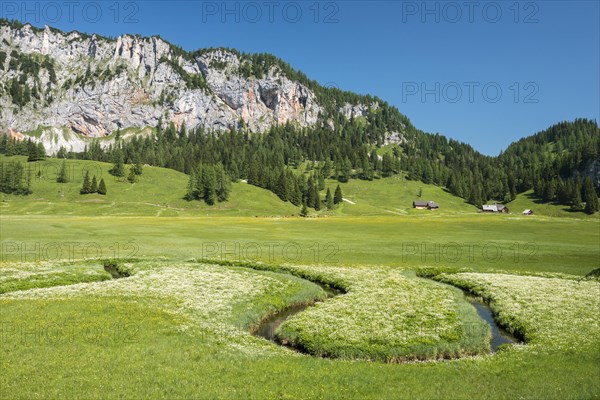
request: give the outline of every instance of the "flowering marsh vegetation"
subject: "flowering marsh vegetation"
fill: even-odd
[[[105,271],[102,265],[98,262],[82,262],[76,263],[54,262],[34,262],[30,263],[8,263],[0,265],[0,294],[27,289],[69,285],[77,283],[103,281],[111,279],[111,275]]]
[[[363,359],[391,362],[414,360],[453,358],[483,353],[489,351],[490,330],[488,325],[478,317],[476,311],[465,299],[461,292],[450,287],[418,278],[405,272],[392,269],[323,267],[286,267],[289,271],[308,279],[343,289],[345,294],[315,305],[298,314],[291,317],[282,324],[277,332],[278,339],[315,355],[338,358]]]
[[[325,292],[317,285],[299,278],[267,271],[256,271],[242,268],[202,264],[153,262],[125,263],[121,268],[129,274],[128,278],[20,291],[8,293],[0,297],[1,306],[7,311],[2,318],[10,318],[10,306],[14,302],[44,300],[48,301],[81,300],[119,300],[125,303],[141,304],[149,308],[165,312],[173,317],[178,331],[212,341],[224,343],[238,349],[253,350],[265,342],[252,336],[250,332],[263,318],[277,311],[298,303],[309,303],[326,297]],[[28,265],[20,274],[32,274]],[[15,265],[11,271],[19,270]]]
[[[600,344],[600,282],[595,279],[582,279],[574,276],[551,274],[544,276],[532,276],[497,273],[483,273],[463,272],[459,273],[434,275],[433,279],[454,285],[481,297],[490,304],[498,322],[509,331],[525,340],[528,348],[543,349],[561,349],[571,351],[593,348],[597,355]]]

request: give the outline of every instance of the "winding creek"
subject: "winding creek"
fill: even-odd
[[[284,345],[277,340],[276,332],[281,324],[290,317],[301,312],[315,304],[314,303],[302,304],[294,305],[272,315],[263,321],[253,333],[255,335],[276,343],[282,345]],[[317,282],[313,282],[322,288],[327,295],[328,299],[344,293],[340,290],[321,284]]]
[[[487,304],[478,298],[472,296],[465,292],[465,298],[470,304],[474,306],[479,316],[490,326],[491,334],[490,344],[492,352],[496,352],[501,345],[508,344],[517,343],[518,340],[498,326],[494,318],[493,313]],[[314,303],[310,304],[300,304],[292,306],[272,315],[263,321],[253,333],[254,335],[284,346],[291,347],[281,343],[277,338],[276,332],[280,325],[290,317],[297,314],[314,305]],[[328,287],[317,282],[313,282],[323,288],[330,298],[344,293],[342,291]]]
[[[506,344],[510,344],[518,342],[517,339],[501,328],[499,327],[494,319],[492,311],[486,303],[476,298],[466,295],[466,299],[476,308],[478,315],[491,327],[491,346],[492,352],[496,352],[499,346]]]

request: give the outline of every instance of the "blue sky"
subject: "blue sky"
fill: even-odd
[[[48,24],[61,29],[115,36],[125,33],[156,34],[188,50],[207,47],[231,47],[248,52],[267,52],[278,56],[320,83],[360,93],[376,95],[396,106],[420,129],[441,134],[467,142],[483,153],[495,155],[512,141],[544,129],[557,122],[582,117],[600,120],[600,10],[598,1],[429,1],[284,1],[272,0],[243,2],[203,1],[66,1],[28,2],[3,0],[0,4],[0,16],[27,21],[39,26]]]

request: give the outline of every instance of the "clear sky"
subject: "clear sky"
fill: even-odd
[[[544,129],[557,122],[582,117],[600,120],[600,2],[596,1],[378,1],[284,1],[274,0],[242,1],[44,1],[32,2],[1,0],[0,17],[27,21],[38,26],[48,24],[67,31],[72,30],[115,36],[125,33],[156,34],[188,50],[209,47],[230,47],[249,52],[267,52],[276,55],[322,84],[362,93],[375,95],[397,106],[420,129],[441,134],[467,142],[483,153],[495,155],[512,141]]]

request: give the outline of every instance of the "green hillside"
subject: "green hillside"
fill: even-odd
[[[32,195],[22,196],[0,194],[0,211],[6,215],[64,215],[105,216],[134,215],[168,217],[179,216],[294,216],[299,214],[300,209],[288,202],[283,202],[272,192],[240,181],[233,183],[230,201],[209,206],[200,201],[186,201],[184,197],[188,181],[188,175],[170,169],[146,166],[137,183],[131,184],[123,178],[116,178],[108,173],[113,164],[92,161],[66,160],[69,182],[64,184],[57,183],[56,178],[63,161],[49,157],[46,161],[26,163],[32,172]],[[341,187],[345,201],[333,210],[310,211],[309,216],[400,216],[404,215],[423,216],[466,214],[478,213],[478,209],[460,198],[439,187],[408,179],[402,174],[393,177],[368,181],[353,179],[346,183],[340,183],[334,180],[327,180],[326,185],[333,193],[337,185]],[[533,209],[537,216],[590,218],[585,214],[570,212],[566,206],[540,203],[529,191],[519,195],[508,205],[512,214],[519,214],[526,209]],[[85,171],[98,178],[104,178],[108,192],[105,196],[97,194],[83,195],[79,194]],[[436,201],[441,209],[434,211],[412,209],[413,200]],[[25,163],[26,157],[20,156],[8,157],[0,156],[0,162],[20,161]],[[323,200],[326,195],[324,189],[320,194]]]
[[[50,214],[95,216],[116,215],[172,216],[183,215],[205,215],[210,214],[248,216],[281,216],[297,214],[299,209],[289,203],[283,202],[274,194],[266,190],[240,182],[232,184],[232,191],[229,202],[215,204],[211,207],[200,201],[189,202],[183,199],[188,181],[188,175],[169,169],[145,166],[138,182],[132,184],[123,179],[117,179],[108,173],[111,164],[93,161],[67,160],[66,163],[70,182],[63,184],[56,183],[56,177],[61,167],[62,161],[57,159],[48,159],[44,161],[28,163],[32,171],[32,194],[28,196],[20,196],[0,194],[2,214]],[[95,194],[83,195],[79,193],[86,169],[93,176],[104,178],[107,188],[107,196]],[[24,162],[26,157],[0,157],[0,162],[19,160]]]
[[[170,169],[146,166],[137,183],[131,184],[123,178],[116,178],[108,173],[113,164],[92,161],[66,160],[69,182],[64,184],[57,183],[56,178],[62,164],[62,160],[51,158],[44,161],[26,163],[32,172],[32,194],[26,197],[0,194],[2,200],[1,209],[3,214],[49,214],[94,216],[117,215],[170,216],[186,215],[287,216],[298,215],[299,209],[288,202],[284,202],[271,192],[243,182],[232,183],[232,192],[229,201],[211,206],[199,201],[190,202],[183,199],[189,176]],[[421,199],[435,201],[440,204],[439,214],[477,212],[475,208],[459,198],[436,186],[408,180],[402,174],[393,177],[371,181],[354,180],[341,184],[344,198],[348,200],[332,211],[323,210],[318,213],[311,209],[311,215],[404,215],[408,214],[431,215],[430,211],[412,209],[412,201],[419,199],[417,192],[421,189]],[[90,176],[96,175],[97,179],[104,178],[107,188],[107,195],[83,195],[79,194],[85,172],[89,170]],[[6,157],[0,156],[0,162],[20,161],[25,162],[27,158],[22,156]],[[326,184],[333,192],[338,182],[330,179]],[[325,198],[325,191],[321,191],[321,197]]]
[[[591,216],[581,212],[575,212],[571,211],[569,206],[562,205],[554,203],[545,203],[535,196],[532,189],[529,191],[519,194],[514,201],[507,204],[512,214],[520,214],[525,210],[529,209],[533,211],[535,215],[540,215],[554,217],[592,218],[599,218],[600,214],[596,213]]]
[[[347,183],[340,184],[344,198],[356,204],[345,201],[337,212],[342,214],[357,215],[424,215],[458,213],[475,213],[477,209],[460,198],[449,193],[440,187],[406,179],[402,174],[388,178],[370,181],[352,180]],[[416,210],[411,207],[414,200],[435,201],[440,205],[440,209],[435,211],[421,210]],[[327,184],[333,191],[338,183],[337,181],[328,181]],[[417,197],[420,189],[421,197]]]

